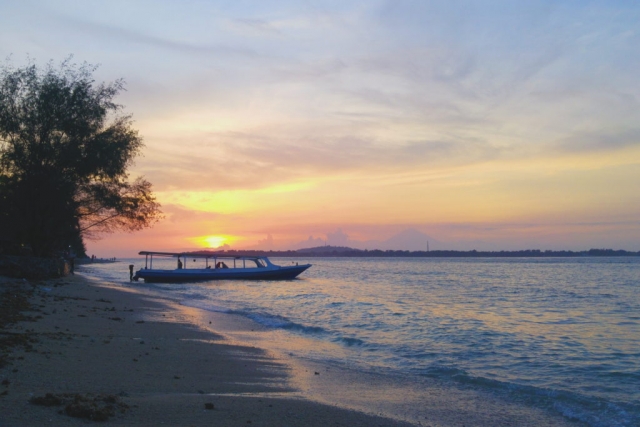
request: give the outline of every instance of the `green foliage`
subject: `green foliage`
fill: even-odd
[[[30,245],[36,255],[53,255],[72,246],[83,252],[82,238],[96,237],[100,233],[121,230],[133,231],[149,226],[160,217],[160,209],[151,191],[151,184],[141,177],[129,183],[127,169],[143,147],[142,139],[132,127],[131,116],[119,114],[122,108],[113,100],[123,88],[122,79],[110,84],[95,84],[92,74],[96,69],[85,64],[79,67],[67,60],[56,69],[50,63],[42,70],[32,64],[16,70],[6,65],[0,70],[0,221],[0,237]]]

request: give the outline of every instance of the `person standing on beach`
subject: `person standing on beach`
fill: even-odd
[[[135,265],[131,264],[129,266],[130,277],[130,281],[133,281],[133,276],[134,266]]]

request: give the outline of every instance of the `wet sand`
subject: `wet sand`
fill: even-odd
[[[69,415],[99,416],[106,412],[110,416],[107,425],[238,426],[409,426],[579,425],[516,404],[508,406],[475,393],[455,392],[433,386],[427,395],[419,389],[409,395],[405,386],[395,388],[386,381],[352,372],[299,363],[263,349],[237,343],[214,331],[224,315],[214,316],[139,294],[134,289],[93,281],[78,275],[34,284],[1,277],[0,286],[6,290],[12,282],[24,290],[31,290],[32,311],[26,312],[27,318],[2,328],[2,338],[12,337],[13,345],[9,352],[4,344],[6,365],[0,368],[0,410],[2,426],[69,425],[86,425],[89,421]],[[411,416],[391,418],[372,414],[391,413],[404,406]],[[394,408],[386,413],[384,406],[390,402]],[[397,418],[410,419],[411,424]]]

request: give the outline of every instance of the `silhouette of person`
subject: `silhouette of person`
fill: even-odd
[[[134,267],[133,263],[132,265],[131,263],[129,266],[130,277],[130,281],[133,281]]]
[[[182,269],[183,265],[179,257],[177,263],[177,268],[180,269]]]

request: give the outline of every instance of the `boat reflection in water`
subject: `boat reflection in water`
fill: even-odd
[[[145,255],[145,267],[137,271],[132,280],[142,279],[146,282],[183,282],[238,279],[245,280],[284,280],[293,279],[310,267],[311,264],[288,266],[281,266],[273,264],[266,256],[227,256],[208,253],[184,253],[158,252],[140,251],[139,255]],[[175,258],[177,269],[153,269],[153,257]],[[188,258],[204,260],[204,268],[186,268]]]

